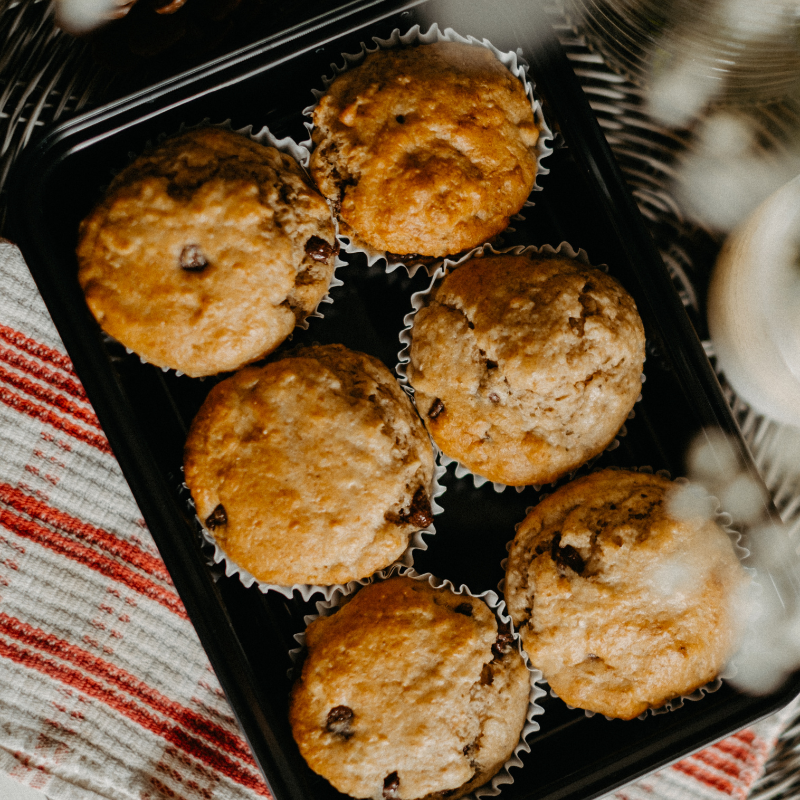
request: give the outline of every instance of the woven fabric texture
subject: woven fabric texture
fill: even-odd
[[[21,782],[44,791],[50,800],[162,800],[252,800],[269,794],[100,427],[17,248],[0,241],[0,611],[0,768]]]

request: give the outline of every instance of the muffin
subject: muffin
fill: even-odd
[[[309,766],[342,792],[357,798],[456,799],[482,785],[498,772],[518,744],[525,721],[530,691],[530,675],[509,631],[499,628],[493,612],[478,598],[432,587],[428,582],[400,577],[366,586],[332,615],[314,620],[306,632],[307,656],[290,698],[290,720],[294,737]]]
[[[491,238],[506,228],[510,218],[520,210],[534,185],[537,169],[536,147],[540,132],[522,83],[486,48],[448,41],[402,49],[380,50],[367,56],[363,63],[337,77],[320,101],[313,114],[311,173],[320,189],[338,211],[342,231],[381,251],[402,255],[442,256],[471,248]]]
[[[412,533],[431,526],[434,464],[431,442],[412,405],[387,368],[374,357],[336,345],[301,348],[263,367],[247,367],[214,387],[191,425],[184,453],[185,478],[196,506],[197,514],[229,560],[263,582],[285,586],[297,584],[332,585],[364,577],[396,561],[405,551]]]
[[[417,406],[438,448],[476,474],[506,485],[542,484],[554,481],[605,450],[623,424],[640,393],[645,347],[644,330],[633,300],[617,281],[600,271],[565,256],[534,253],[530,255],[494,255],[471,259],[447,275],[413,319],[407,376],[414,389]]]
[[[737,637],[734,604],[747,579],[727,534],[713,521],[701,518],[679,520],[670,514],[669,503],[673,482],[656,475],[608,469],[569,483],[537,505],[520,525],[510,550],[506,575],[506,600],[532,664],[541,670],[555,693],[570,705],[628,720],[673,698],[687,695],[717,677],[733,651]]]
[[[338,248],[333,221],[325,200],[309,185],[299,165],[288,155],[221,128],[204,128],[172,138],[135,160],[114,179],[102,201],[80,225],[77,253],[79,265],[78,278],[91,311],[106,332],[152,364],[182,371],[195,377],[233,370],[273,351],[305,317],[312,313],[327,291],[332,277]]]

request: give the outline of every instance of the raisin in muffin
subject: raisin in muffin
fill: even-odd
[[[311,172],[319,188],[338,210],[343,232],[379,250],[402,255],[441,256],[472,248],[506,229],[510,218],[520,210],[534,185],[537,169],[536,145],[540,132],[523,86],[485,47],[446,42],[401,49],[381,50],[367,56],[362,64],[338,76],[315,108]]]
[[[535,507],[520,526],[510,549],[506,575],[506,596],[511,617],[519,628],[525,650],[558,696],[571,705],[628,720],[673,698],[691,693],[718,676],[733,651],[737,637],[735,605],[746,578],[728,535],[713,521],[701,518],[678,520],[669,513],[669,496],[674,483],[656,475],[608,469],[567,484]]]
[[[335,788],[356,798],[392,798],[438,800],[459,798],[488,781],[501,768],[519,742],[529,702],[530,676],[508,630],[500,630],[493,612],[479,599],[432,587],[428,582],[401,577],[366,586],[331,616],[317,618],[306,632],[307,657],[290,699],[290,719],[295,740],[311,768],[329,780]]]
[[[270,353],[289,335],[297,323],[313,312],[327,291],[333,274],[337,247],[333,222],[325,200],[309,185],[299,165],[288,155],[221,128],[204,128],[171,138],[134,161],[114,179],[104,199],[81,224],[78,247],[79,280],[89,306],[103,330],[151,363],[200,376],[232,370]]]
[[[597,455],[614,439],[640,393],[646,339],[634,301],[614,279],[600,271],[559,255],[505,255],[471,259],[446,276],[414,318],[407,376],[415,391],[417,407],[440,450],[478,475],[508,485],[542,484],[553,481]]]
[[[228,558],[263,582],[288,586],[295,584],[331,585],[364,577],[396,561],[406,549],[412,533],[428,527],[432,521],[431,503],[434,468],[431,443],[410,401],[386,367],[375,358],[337,345],[304,347],[261,368],[247,367],[214,387],[191,426],[185,449],[185,476],[200,518]]]

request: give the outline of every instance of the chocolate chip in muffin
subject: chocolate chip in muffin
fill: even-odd
[[[477,741],[473,741],[464,747],[462,752],[470,761],[471,766],[474,766],[474,758],[478,750],[478,746]]]
[[[344,705],[340,705],[331,709],[327,715],[326,728],[329,732],[333,733],[345,739],[349,739],[354,735],[352,729],[352,723],[354,716],[352,709]]]
[[[296,297],[290,296],[285,299],[280,305],[290,310],[298,321],[302,319],[304,311],[300,302]]]
[[[498,633],[495,642],[492,646],[492,651],[495,658],[500,658],[509,652],[513,641],[513,635],[511,631],[509,623],[500,621],[498,624]]]
[[[305,250],[306,254],[316,261],[323,262],[327,262],[333,254],[338,251],[338,247],[330,243],[318,236],[312,235],[307,241],[305,245]]]
[[[428,266],[435,263],[438,259],[434,257],[424,256],[418,253],[409,253],[405,254],[391,253],[387,253],[387,258],[393,261],[398,261],[409,266],[414,265],[421,265]]]
[[[214,510],[206,519],[206,526],[210,531],[221,526],[226,525],[228,521],[227,514],[223,505],[219,503]]]
[[[432,524],[433,520],[433,516],[430,499],[426,490],[420,486],[414,494],[408,511],[401,509],[399,513],[389,512],[385,513],[385,518],[389,521],[401,526],[411,524],[420,529],[426,528]]]
[[[198,272],[204,270],[208,265],[208,261],[200,246],[196,244],[189,244],[182,249],[179,260],[180,266],[183,270],[194,272]]]
[[[426,528],[433,523],[433,515],[430,500],[426,491],[423,487],[419,487],[413,497],[409,513],[403,517],[404,521],[408,522],[420,528]]]
[[[471,617],[473,613],[473,609],[471,604],[467,603],[462,603],[455,607],[455,612],[466,616]]]
[[[343,178],[337,170],[334,171],[338,179],[338,194],[333,203],[334,213],[339,214],[342,208],[342,203],[346,195],[349,188],[355,188],[358,184],[358,180],[352,177]]]
[[[397,771],[395,771],[387,776],[384,780],[383,791],[383,797],[387,800],[391,800],[398,797],[400,781]]]
[[[597,301],[589,295],[582,294],[579,298],[579,301],[583,309],[583,313],[585,317],[597,315],[598,309]],[[584,288],[585,291],[590,284],[587,284]]]
[[[554,561],[557,565],[563,568],[569,568],[579,575],[584,571],[585,564],[579,552],[573,546],[569,545],[560,546],[561,534],[559,533],[554,537],[551,548],[551,554]]]
[[[580,337],[584,335],[585,321],[583,317],[569,317],[568,322],[570,328],[576,335]]]
[[[437,398],[433,403],[430,408],[428,412],[428,417],[434,421],[439,415],[445,411],[445,407],[441,399]]]

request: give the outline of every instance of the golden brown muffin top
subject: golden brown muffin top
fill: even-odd
[[[525,650],[558,695],[571,705],[627,720],[678,696],[687,695],[717,677],[732,653],[736,638],[735,600],[746,578],[727,533],[707,518],[681,521],[671,516],[667,506],[673,482],[656,475],[608,469],[567,484],[535,507],[520,526],[509,553],[506,577],[506,596],[510,613],[520,631]]]
[[[81,224],[78,247],[79,279],[89,307],[105,331],[151,363],[199,376],[232,370],[272,352],[289,334],[297,322],[312,313],[327,291],[333,274],[337,244],[328,205],[308,184],[299,165],[291,157],[232,132],[217,128],[204,128],[172,138],[135,160],[114,179],[104,199]]]
[[[315,109],[311,171],[322,193],[338,206],[345,231],[375,248],[393,253],[441,256],[474,247],[507,228],[509,218],[520,210],[534,185],[537,167],[535,146],[540,134],[522,84],[484,47],[445,42],[410,48],[378,51],[336,79]]]
[[[413,320],[408,378],[415,391],[416,404],[437,446],[478,475],[509,485],[541,484],[553,481],[600,453],[612,441],[640,394],[645,341],[643,327],[633,299],[613,278],[578,261],[557,255],[506,255],[471,259],[448,274]]]
[[[480,599],[431,587],[427,581],[395,578],[366,586],[331,616],[319,618],[308,627],[306,638],[308,654],[291,696],[290,719],[294,736],[310,767],[328,779],[337,789],[358,798],[458,798],[485,782],[500,769],[518,743],[524,724],[530,689],[529,674],[508,633],[499,634],[495,615]]]
[[[265,366],[245,368],[213,388],[191,426],[184,452],[185,477],[200,517],[228,558],[263,582],[282,585],[305,584],[330,585],[364,577],[394,562],[406,549],[411,533],[430,526],[434,463],[430,441],[409,399],[385,366],[374,357],[336,345],[305,347]]]

